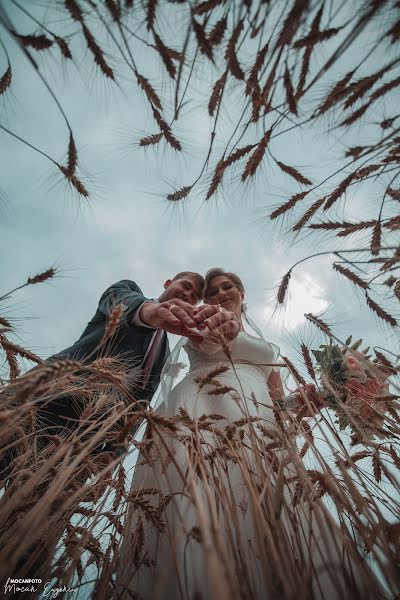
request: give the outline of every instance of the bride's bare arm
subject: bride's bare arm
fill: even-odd
[[[284,391],[282,381],[279,372],[272,370],[269,375],[267,383],[268,385],[270,395],[272,399],[278,403],[283,400],[284,396]]]
[[[307,384],[298,388],[293,394],[285,395],[283,386],[279,372],[272,370],[268,378],[268,386],[271,398],[279,404],[283,405],[286,410],[291,410],[297,412],[306,404],[309,409],[308,414],[304,416],[314,416],[323,405],[320,395],[313,384]]]

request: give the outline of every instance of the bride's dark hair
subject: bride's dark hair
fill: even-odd
[[[204,279],[205,281],[203,289],[203,297],[207,299],[207,291],[209,287],[211,280],[217,277],[221,276],[225,276],[231,280],[239,290],[244,294],[245,292],[244,285],[239,276],[231,272],[226,272],[223,268],[216,267],[207,271]]]

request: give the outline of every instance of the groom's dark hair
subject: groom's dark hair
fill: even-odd
[[[197,286],[201,293],[204,285],[204,279],[199,273],[187,271],[185,271],[177,274],[173,277],[171,281],[174,281],[185,277],[188,276],[192,277],[195,281]]]

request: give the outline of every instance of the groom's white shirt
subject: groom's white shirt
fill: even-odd
[[[160,299],[158,298],[157,298],[149,300],[145,300],[137,309],[133,316],[132,321],[135,325],[152,329],[154,328],[143,322],[140,318],[139,314],[142,307],[145,303],[153,302],[154,303],[159,303]]]

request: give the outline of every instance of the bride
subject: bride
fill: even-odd
[[[297,598],[378,598],[376,589],[363,589],[362,563],[355,560],[354,547],[342,540],[343,532],[316,494],[312,504],[299,500],[299,482],[306,471],[296,446],[296,417],[297,408],[290,410],[284,404],[283,388],[279,372],[278,347],[259,336],[251,335],[245,331],[244,287],[240,277],[215,267],[206,274],[203,300],[234,313],[241,325],[237,337],[228,343],[208,331],[201,343],[188,339],[184,347],[191,363],[189,373],[148,417],[147,432],[139,445],[140,453],[131,488],[116,581],[116,598],[135,598],[147,600],[197,600]],[[294,399],[313,407],[302,392]]]

